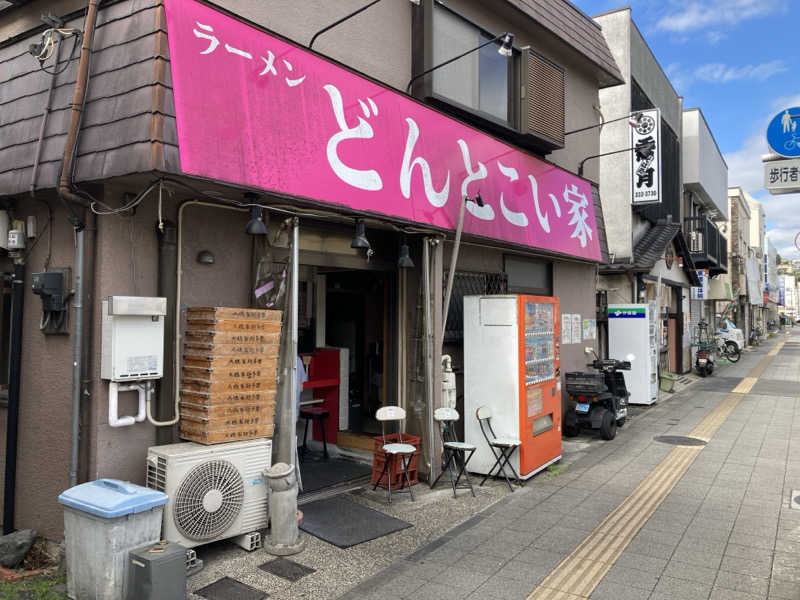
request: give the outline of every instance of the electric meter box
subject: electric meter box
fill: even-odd
[[[166,298],[155,297],[111,296],[102,302],[102,337],[101,378],[118,382],[134,380],[157,379],[163,377],[164,323],[167,308]]]

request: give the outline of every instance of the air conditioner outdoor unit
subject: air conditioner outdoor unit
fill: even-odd
[[[696,231],[692,231],[690,234],[690,252],[698,253],[703,251],[703,236],[702,232]]]
[[[167,493],[169,498],[164,510],[163,538],[189,548],[219,540],[233,538],[234,542],[250,551],[262,546],[258,530],[267,527],[267,490],[263,474],[271,465],[271,439],[257,439],[206,446],[191,442],[152,447],[148,449],[146,486]]]

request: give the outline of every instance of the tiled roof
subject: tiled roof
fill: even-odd
[[[657,223],[646,232],[637,243],[633,251],[634,259],[632,264],[603,264],[599,270],[604,274],[609,274],[627,271],[642,272],[649,272],[658,261],[662,259],[669,244],[674,241],[679,255],[683,261],[683,269],[692,286],[701,286],[700,282],[695,271],[695,267],[680,225],[676,223]]]
[[[636,245],[634,249],[634,268],[648,270],[652,269],[656,262],[663,257],[666,249],[681,229],[680,223],[665,223],[663,224],[656,224],[645,233]]]
[[[99,10],[92,57],[91,74],[77,155],[75,178],[77,182],[100,179],[136,172],[162,171],[179,172],[177,140],[163,11],[157,0],[141,0],[105,5]],[[0,194],[26,192],[31,182],[36,147],[42,120],[41,116],[51,79],[28,52],[28,46],[34,38],[26,37],[0,49]],[[57,76],[53,90],[52,107],[43,138],[37,176],[37,187],[53,187],[59,174],[79,58],[75,54],[64,72]],[[66,23],[67,27],[83,28],[83,16],[78,16]],[[71,41],[67,41],[60,57],[67,62]]]
[[[623,83],[624,79],[612,55],[599,26],[589,17],[567,0],[507,0],[507,2],[532,18],[554,35],[583,55],[600,68],[604,76],[600,78],[601,87],[606,87]]]
[[[605,226],[601,200],[598,188],[596,185],[591,185],[592,195],[595,214],[597,234],[597,239],[600,247],[601,257],[601,263],[609,263],[609,258],[606,229]]]

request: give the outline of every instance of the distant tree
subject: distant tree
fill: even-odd
[[[776,264],[780,264],[784,261],[783,260],[780,255],[781,254],[776,253]]]

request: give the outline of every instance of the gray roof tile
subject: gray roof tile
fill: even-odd
[[[599,81],[603,87],[623,83],[623,77],[612,55],[599,26],[589,17],[567,0],[506,0],[512,5],[535,20],[543,27],[587,58],[601,69],[604,75]]]

